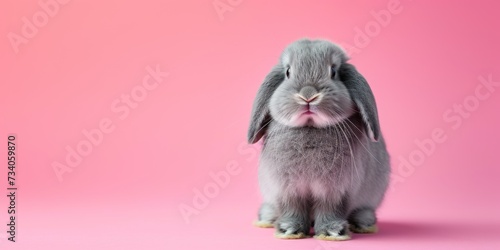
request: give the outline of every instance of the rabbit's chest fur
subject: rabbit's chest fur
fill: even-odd
[[[269,128],[263,150],[262,157],[264,172],[272,177],[272,181],[279,185],[281,191],[303,194],[322,195],[333,191],[343,193],[356,182],[361,175],[362,168],[356,167],[356,152],[359,145],[354,136],[361,137],[353,134],[353,130],[347,131],[344,126],[341,131],[340,127],[318,128],[310,127],[292,128],[277,124],[272,124]]]

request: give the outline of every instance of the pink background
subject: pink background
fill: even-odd
[[[500,87],[494,87],[491,93],[481,86],[480,76],[500,83],[500,26],[497,1],[402,1],[388,23],[378,23],[371,11],[388,13],[390,0],[372,1],[219,1],[231,7],[220,19],[212,0],[194,1],[72,1],[54,8],[45,25],[39,2],[25,0],[0,2],[0,63],[0,144],[5,145],[8,132],[18,134],[18,230],[16,243],[6,241],[7,203],[4,191],[0,191],[0,249],[372,249],[500,249],[499,132]],[[258,146],[247,146],[245,138],[252,101],[263,78],[276,62],[282,49],[291,42],[302,37],[324,38],[354,47],[351,60],[370,82],[378,102],[381,124],[392,158],[394,173],[401,182],[394,182],[379,212],[380,232],[374,235],[355,235],[349,242],[325,242],[312,239],[288,241],[274,239],[272,230],[252,227],[260,201],[257,185]],[[114,129],[76,166],[59,181],[53,169],[54,162],[65,164],[66,147],[74,148],[86,138],[81,131],[98,128],[101,119],[109,119]],[[139,88],[150,65],[170,74],[121,118],[111,107],[121,96]],[[219,186],[187,224],[179,209],[180,205],[192,206],[196,191],[215,187],[210,174],[225,170],[229,164],[239,170],[224,187]],[[37,16],[40,27],[24,45],[12,46],[8,34],[22,35],[23,16],[30,20]],[[436,128],[447,138],[423,159],[415,140],[428,140]],[[459,125],[443,118],[444,113],[458,119],[452,108],[465,102],[469,110]],[[0,189],[6,188],[6,146],[1,146]],[[414,168],[400,168],[402,159],[414,158]],[[480,100],[474,97],[476,88],[489,96]],[[364,41],[360,37],[365,28],[369,29]]]

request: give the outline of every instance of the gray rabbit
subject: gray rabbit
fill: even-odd
[[[372,233],[377,231],[375,210],[380,204],[388,186],[390,170],[389,159],[385,143],[380,131],[377,110],[374,97],[368,84],[362,75],[350,64],[344,51],[338,46],[328,41],[304,39],[294,42],[285,49],[281,56],[279,64],[269,73],[258,91],[253,107],[248,135],[248,143],[255,143],[263,137],[263,147],[259,165],[258,178],[263,200],[258,216],[257,227],[276,227],[276,237],[289,239],[308,237],[312,224],[316,238],[326,240],[350,240],[350,231],[358,233]]]

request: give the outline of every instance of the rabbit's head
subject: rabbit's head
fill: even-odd
[[[317,41],[301,40],[290,45],[284,52],[281,59],[281,64],[283,68],[284,79],[271,96],[269,107],[271,117],[280,123],[293,127],[309,126],[320,127],[324,127],[332,125],[348,117],[354,113],[354,107],[347,89],[339,78],[338,71],[341,65],[345,62],[346,58],[345,53],[338,47],[326,41]]]
[[[366,81],[351,64],[346,63],[347,57],[344,51],[338,46],[330,42],[322,40],[313,41],[304,39],[293,43],[286,48],[282,54],[279,64],[268,74],[258,93],[254,105],[248,138],[251,143],[258,141],[265,133],[267,124],[273,120],[290,127],[312,126],[320,128],[334,125],[356,113],[360,113],[366,126],[367,135],[374,141],[378,140],[379,130],[377,111],[373,95]]]

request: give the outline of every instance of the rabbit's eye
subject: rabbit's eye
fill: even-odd
[[[290,74],[290,67],[288,67],[286,71],[286,77],[289,78]]]
[[[332,65],[331,68],[331,78],[334,78],[336,75],[336,70],[335,65]]]

